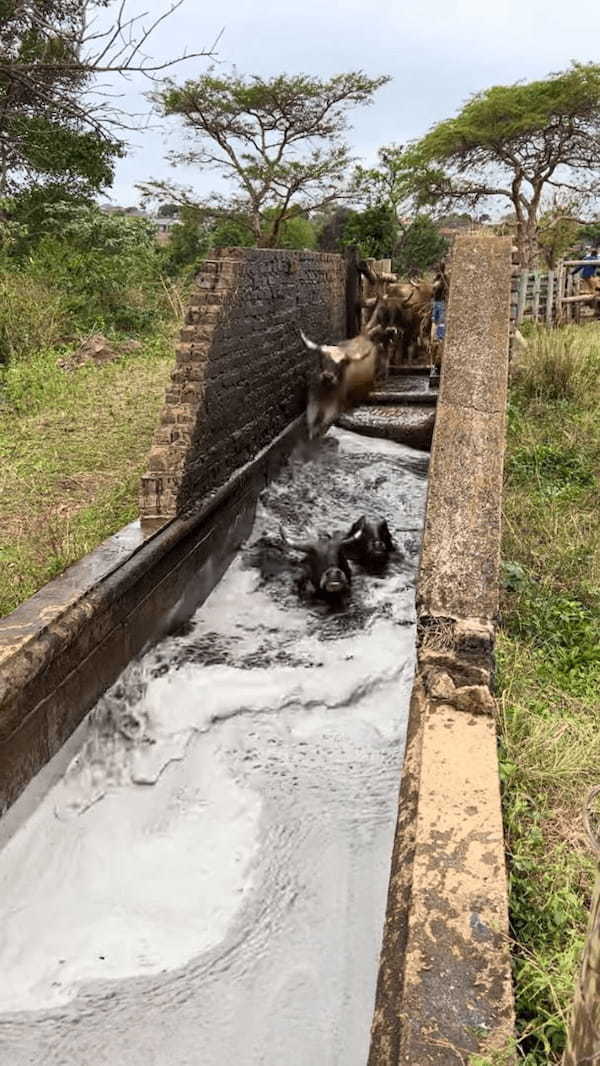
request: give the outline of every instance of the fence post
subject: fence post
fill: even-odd
[[[534,321],[537,322],[539,317],[540,295],[541,275],[539,271],[536,271],[534,275],[532,310],[532,316]]]
[[[600,840],[597,832],[591,825],[592,805],[600,796],[600,785],[591,790],[586,800],[586,826],[598,863],[590,915],[579,980],[576,989],[573,1008],[568,1033],[567,1046],[564,1054],[562,1066],[592,1066],[600,1061]]]
[[[516,325],[517,327],[522,324],[526,299],[528,282],[529,276],[528,272],[524,271],[520,273],[516,320]]]
[[[559,325],[563,324],[563,306],[562,299],[565,294],[563,290],[564,286],[564,273],[565,269],[561,260],[558,268],[556,286],[556,318]]]
[[[554,293],[555,273],[553,270],[549,270],[548,275],[547,290],[546,313],[546,325],[551,326],[556,317],[554,314]]]
[[[346,263],[346,334],[348,338],[356,336],[360,332],[362,323],[361,300],[361,278],[357,270],[358,256],[358,251],[355,246],[351,246],[346,249],[345,259]]]

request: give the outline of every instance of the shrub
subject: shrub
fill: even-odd
[[[72,325],[77,330],[100,329],[134,330],[142,331],[152,326],[161,310],[162,288],[160,282],[161,255],[155,239],[154,229],[145,219],[119,215],[107,215],[95,207],[58,204],[49,209],[53,221],[24,266],[28,274],[39,283],[51,278],[53,286],[61,290]]]
[[[513,365],[513,381],[527,398],[539,401],[574,400],[586,404],[598,395],[598,376],[600,372],[600,343],[595,326],[570,326],[552,330],[539,328],[532,331],[527,349]]]
[[[63,295],[54,287],[21,271],[0,273],[0,363],[21,359],[33,351],[55,345],[63,336],[68,319],[68,312]]]

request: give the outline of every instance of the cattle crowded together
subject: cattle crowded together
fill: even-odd
[[[445,303],[450,285],[445,263],[441,262],[431,282],[426,280],[399,282],[394,274],[377,274],[367,262],[361,261],[357,268],[371,290],[361,301],[362,329],[358,335],[333,345],[315,343],[300,330],[304,345],[317,356],[314,373],[310,382],[307,409],[308,439],[321,438],[337,419],[341,412],[365,400],[373,388],[377,379],[387,381],[390,367],[412,362],[423,355],[434,368],[440,366],[441,341],[434,327],[434,308]],[[352,577],[349,559],[369,570],[381,569],[396,549],[386,519],[361,516],[343,537],[326,533],[302,540],[292,538],[281,528],[281,539],[285,548],[301,554],[303,562],[297,589],[302,594],[309,586],[317,596],[330,601],[343,601],[350,593]]]
[[[334,345],[316,344],[301,331],[302,339],[307,348],[319,356],[309,389],[307,412],[308,435],[310,439],[324,435],[343,410],[365,401],[377,379],[387,381],[391,367],[412,362],[419,356],[425,356],[434,368],[440,368],[441,344],[434,328],[434,308],[446,302],[449,286],[449,279],[445,263],[440,263],[432,281],[426,280],[399,282],[395,274],[377,274],[366,261],[360,261],[358,269],[372,291],[361,301],[362,329],[357,336]]]

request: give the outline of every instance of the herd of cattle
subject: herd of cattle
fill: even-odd
[[[308,433],[310,439],[323,436],[341,412],[365,399],[378,379],[386,380],[392,366],[425,357],[430,365],[439,366],[441,342],[436,339],[433,323],[434,307],[444,304],[448,296],[449,281],[445,263],[441,263],[432,281],[399,282],[393,274],[376,274],[364,260],[358,267],[369,287],[361,302],[362,329],[357,336],[334,345],[318,344],[301,332],[304,344],[316,356],[314,373],[310,383],[307,410]],[[301,554],[302,567],[297,589],[302,595],[309,587],[315,595],[329,601],[342,601],[350,594],[352,578],[350,560],[372,572],[384,568],[391,554],[397,551],[386,520],[362,515],[343,536],[326,533],[303,539],[292,538],[281,528],[281,540],[285,549]]]
[[[440,264],[432,281],[427,280],[399,282],[394,274],[378,274],[364,261],[359,264],[359,270],[371,290],[361,302],[364,323],[359,335],[334,345],[317,344],[301,332],[303,341],[307,348],[318,355],[316,368],[310,384],[307,412],[309,438],[324,435],[342,411],[365,400],[378,378],[387,380],[391,366],[424,357],[434,366],[439,366],[441,343],[434,337],[433,320],[434,306],[446,302],[449,286],[449,277],[444,263]]]

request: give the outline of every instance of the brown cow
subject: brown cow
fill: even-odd
[[[373,387],[378,361],[378,343],[365,331],[351,339],[343,341],[336,345],[320,345],[312,341],[300,330],[302,339],[308,350],[319,354],[318,367],[310,382],[307,410],[307,418],[309,439],[324,435],[342,411],[364,401]]]

